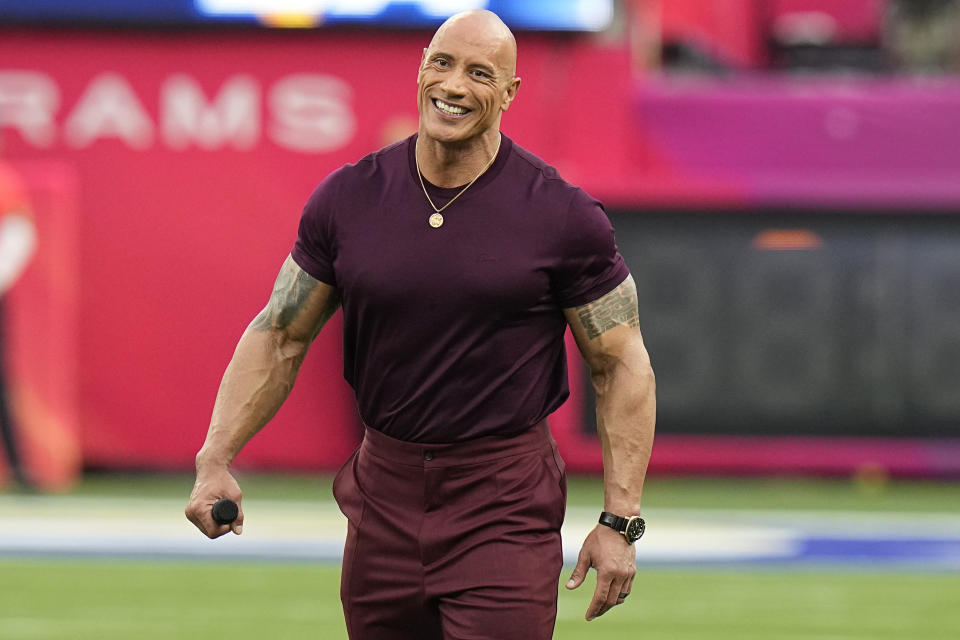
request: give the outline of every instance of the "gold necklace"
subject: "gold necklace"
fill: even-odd
[[[419,164],[415,148],[415,162],[422,189],[434,213],[429,217],[428,222],[431,227],[438,228],[442,226],[444,221],[442,213],[448,207],[478,180],[492,165],[498,154],[502,137],[502,135],[498,140],[497,148],[489,161],[479,173],[458,193],[442,207],[437,208],[426,189],[422,174],[419,168]]]

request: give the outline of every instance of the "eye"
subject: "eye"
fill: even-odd
[[[443,68],[445,68],[450,65],[448,60],[444,58],[435,58],[434,57],[433,62],[436,66]]]
[[[474,77],[482,79],[487,79],[491,78],[491,75],[479,69],[476,69],[471,72]]]

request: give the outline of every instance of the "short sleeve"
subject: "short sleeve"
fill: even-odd
[[[337,286],[334,264],[336,251],[334,216],[337,203],[337,171],[327,177],[314,191],[305,205],[299,222],[298,235],[291,254],[292,258],[303,270],[316,279],[333,286]]]
[[[629,271],[617,247],[613,228],[601,204],[578,188],[572,198],[562,227],[559,263],[554,275],[554,292],[562,308],[570,308],[586,304],[610,292],[627,278]]]

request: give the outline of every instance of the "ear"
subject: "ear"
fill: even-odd
[[[501,103],[501,110],[506,112],[515,98],[519,89],[521,82],[521,78],[515,76],[510,82],[504,92],[503,99]]]

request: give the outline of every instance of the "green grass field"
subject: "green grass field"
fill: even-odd
[[[101,640],[206,638],[259,639],[346,639],[338,597],[338,567],[271,564],[234,565],[43,560],[0,562],[0,636],[6,640],[35,639]],[[582,620],[587,598],[586,592],[561,593],[556,638],[574,640],[607,637],[641,637],[653,639],[757,639],[885,640],[957,638],[959,575],[942,574],[777,570],[641,570],[629,602],[591,623]]]
[[[224,564],[207,562],[29,558],[0,558],[0,640],[52,639],[69,640],[231,638],[235,640],[256,639],[346,638],[338,596],[339,568],[332,565],[253,562]],[[589,583],[574,593],[561,589],[556,639],[631,637],[651,639],[767,640],[788,639],[934,640],[960,638],[960,571],[918,572],[889,570],[742,566],[704,568],[640,568],[630,601],[590,624],[582,620],[589,597]],[[777,479],[762,480],[651,478],[646,488],[648,508],[682,507],[707,510],[732,508],[950,512],[960,503],[960,486],[954,484]],[[78,495],[186,497],[192,481],[187,476],[93,476],[76,488]],[[281,476],[242,477],[246,497],[329,500],[329,478]],[[600,487],[595,479],[572,479],[570,495],[571,505],[599,505]]]

